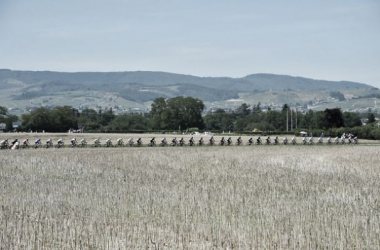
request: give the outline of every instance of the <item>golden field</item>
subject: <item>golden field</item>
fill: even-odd
[[[376,146],[290,146],[198,147],[113,148],[0,150],[0,249],[327,249],[378,249],[380,245],[380,149]]]
[[[182,135],[181,133],[174,133],[162,134],[128,134],[106,133],[0,133],[0,141],[8,138],[9,140],[18,139],[21,141],[28,137],[32,146],[35,139],[40,138],[44,144],[48,138],[53,139],[53,143],[56,144],[57,140],[61,138],[65,141],[66,145],[70,145],[70,141],[74,136],[79,141],[84,138],[88,141],[88,146],[92,144],[94,139],[99,138],[102,144],[103,145],[107,139],[111,139],[115,145],[117,138],[122,138],[125,144],[129,138],[133,138],[135,143],[139,137],[141,137],[144,145],[147,145],[152,137],[155,137],[157,144],[164,138],[166,138],[169,144],[174,137],[178,140],[183,137],[187,143],[192,136],[197,143],[202,136],[206,145],[211,135]],[[235,145],[238,135],[225,133],[226,134],[215,134],[214,137],[216,145],[222,137],[226,138],[231,137]],[[380,140],[366,140],[359,138],[360,144],[380,145]],[[242,135],[243,144],[246,145],[248,140],[252,137],[255,140],[259,135],[254,135],[250,136],[246,135]],[[289,143],[293,135],[278,135],[281,144],[283,137],[287,136]],[[297,143],[301,144],[303,138],[297,135]],[[319,135],[314,135],[314,143],[316,143]],[[272,143],[277,135],[271,135]],[[261,136],[264,144],[267,136]],[[326,143],[327,138],[325,135],[324,139],[324,143]]]

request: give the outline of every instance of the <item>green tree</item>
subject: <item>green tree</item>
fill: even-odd
[[[169,117],[166,118],[167,115],[164,115],[165,110],[166,112],[167,107],[166,102],[164,98],[157,98],[152,102],[151,106],[152,122],[152,127],[155,129],[160,129],[168,127],[167,126],[163,121]]]
[[[344,112],[343,114],[344,126],[346,127],[353,128],[351,127],[361,126],[362,124],[360,116],[358,113],[348,112]]]
[[[334,98],[339,100],[340,101],[344,101],[346,100],[344,96],[341,92],[337,91],[339,92],[330,92],[330,96]]]
[[[208,130],[214,130],[229,131],[234,129],[235,117],[233,114],[229,114],[227,113],[223,110],[216,110],[220,112],[216,112],[207,114],[204,118],[205,124],[205,128]],[[244,125],[241,126],[244,127]]]
[[[31,130],[40,131],[44,130],[50,132],[63,132],[67,131],[71,128],[77,128],[78,124],[79,111],[69,106],[61,106],[53,109],[39,108],[33,111],[28,114],[23,114],[21,118],[23,127],[26,130]]]
[[[6,120],[8,112],[7,108],[5,107],[0,106],[0,123],[6,123],[6,128],[9,129],[8,124],[7,125]]]
[[[42,107],[30,112],[29,114],[23,114],[22,117],[22,123],[24,128],[28,130],[30,129],[34,131],[39,131],[43,130],[51,132],[56,132],[56,127],[58,126],[57,122],[59,122],[51,115],[51,111],[49,109]]]
[[[261,103],[259,101],[258,104],[253,106],[252,112],[255,113],[261,113],[262,111],[261,107]]]
[[[312,129],[315,128],[314,121],[314,111],[312,110],[308,110],[305,115],[299,117],[300,121],[300,128],[308,129]]]
[[[373,113],[369,113],[368,116],[368,121],[369,125],[370,123],[374,123],[375,121],[375,117]]]
[[[282,108],[282,111],[286,111],[290,109],[289,108],[288,104],[284,104]]]
[[[249,115],[250,115],[251,111],[250,109],[250,105],[249,105],[245,103],[242,104],[242,105],[238,107],[235,111],[235,113],[238,117],[243,118]]]
[[[344,125],[343,115],[341,109],[339,108],[335,108],[333,109],[325,109],[324,114],[325,114],[324,117],[326,124],[326,128],[336,128],[343,127]]]
[[[153,125],[155,129],[171,129],[175,130],[179,128],[184,129],[193,127],[197,127],[200,129],[204,129],[204,122],[202,117],[202,113],[205,107],[201,100],[190,97],[176,97],[165,100],[162,98],[158,98],[153,101],[152,106],[151,112],[153,119]]]
[[[6,107],[4,107],[0,106],[0,119],[5,117],[6,115],[7,117],[8,111]]]
[[[109,130],[114,131],[124,131],[143,130],[148,130],[149,128],[149,119],[139,114],[131,114],[125,115],[119,115],[109,123],[108,128]]]
[[[326,112],[324,111],[318,111],[314,113],[313,122],[314,125],[313,128],[318,129],[327,129],[332,127],[327,118],[326,117]]]
[[[93,109],[84,109],[80,114],[79,118],[78,119],[78,125],[86,130],[98,130],[101,128],[100,119],[100,115]]]
[[[281,112],[273,111],[272,110],[267,112],[265,117],[264,119],[267,124],[271,124],[271,128],[275,128],[274,129],[270,129],[272,130],[285,131],[286,129],[286,112],[285,114],[279,113]],[[269,129],[270,128],[266,129],[264,130],[269,130]]]
[[[77,129],[78,127],[78,123],[79,113],[77,109],[73,108],[70,106],[62,106],[54,108],[50,111],[51,119],[53,119],[55,124],[54,132],[62,132],[67,131],[70,129]]]
[[[111,107],[110,109],[106,109],[105,111],[100,110],[99,113],[99,121],[102,126],[106,126],[116,117]]]

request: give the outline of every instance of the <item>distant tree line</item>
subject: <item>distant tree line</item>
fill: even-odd
[[[337,108],[331,109],[326,109],[323,111],[314,111],[310,110],[304,114],[294,109],[290,109],[288,105],[284,105],[281,111],[268,110],[265,112],[262,111],[260,103],[259,103],[251,108],[248,104],[243,104],[232,113],[228,113],[221,109],[216,110],[215,112],[207,114],[204,118],[205,119],[206,129],[212,130],[237,131],[250,131],[254,129],[265,131],[284,131],[299,128],[308,130],[319,129],[327,130],[333,128],[338,128],[343,127],[350,128],[362,125],[361,118],[358,113],[344,112]]]
[[[299,112],[285,104],[281,111],[269,110],[263,111],[260,103],[252,106],[244,103],[232,112],[227,112],[221,108],[202,116],[205,106],[201,100],[190,97],[175,97],[170,99],[156,98],[151,105],[151,112],[146,114],[124,114],[116,115],[112,109],[99,110],[85,109],[80,112],[71,106],[61,106],[53,108],[40,108],[25,114],[20,117],[9,115],[6,108],[0,106],[0,123],[6,123],[9,131],[13,122],[21,119],[23,131],[34,131],[65,132],[71,129],[83,129],[88,132],[129,132],[170,131],[207,130],[219,132],[225,131],[250,133],[254,130],[266,132],[283,132],[288,130],[294,132],[299,130],[316,131],[328,131],[332,134],[353,131],[368,138],[380,139],[380,132],[376,125],[374,114],[368,113],[368,126],[362,126],[360,113],[344,112],[337,108],[314,111],[310,110],[305,113]]]
[[[159,98],[153,100],[151,113],[145,114],[139,114],[137,113],[116,115],[112,109],[99,110],[89,109],[85,109],[80,112],[76,109],[70,106],[62,106],[51,108],[40,107],[19,117],[15,116],[7,116],[7,109],[1,106],[0,124],[2,120],[8,122],[7,127],[11,131],[13,121],[22,120],[22,125],[21,130],[26,131],[66,132],[70,129],[83,129],[89,132],[93,131],[106,132],[124,132],[162,130],[186,130],[190,128],[204,129],[205,125],[202,115],[205,107],[202,101],[198,99],[189,97],[177,97],[169,99]]]
[[[241,132],[246,131],[248,132],[257,131],[269,133],[275,133],[289,131],[293,133],[299,132],[303,130],[317,134],[323,133],[328,136],[339,136],[345,133],[353,133],[361,138],[376,139],[380,139],[380,130],[375,122],[375,116],[372,112],[366,115],[367,121],[367,126],[362,126],[362,118],[361,114],[352,112],[342,112],[340,108],[326,109],[323,111],[316,111],[310,110],[305,113],[292,109],[285,103],[281,111],[267,110],[264,112],[261,108],[260,102],[252,107],[244,103],[233,112],[229,113],[222,109],[217,110],[204,116],[205,129],[215,131],[237,131]]]

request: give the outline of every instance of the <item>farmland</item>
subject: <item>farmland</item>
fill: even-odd
[[[0,133],[0,141],[6,139],[12,140],[17,139],[21,141],[27,138],[29,139],[31,145],[33,145],[35,139],[40,138],[45,145],[46,139],[52,138],[54,145],[60,137],[65,141],[66,145],[69,145],[72,138],[76,137],[77,141],[85,138],[90,146],[93,142],[93,140],[99,138],[103,145],[106,139],[111,139],[115,145],[117,138],[122,138],[126,144],[128,138],[133,138],[135,142],[138,138],[142,138],[143,145],[147,145],[152,137],[155,137],[158,144],[165,137],[169,143],[174,137],[178,140],[183,137],[187,144],[192,136],[197,143],[202,136],[206,145],[211,136],[207,135],[184,135],[174,132],[169,134],[127,134],[105,133]],[[216,145],[222,137],[226,138],[231,137],[235,145],[237,138],[240,136],[233,134],[226,133],[224,134],[218,134],[214,135]],[[367,140],[359,138],[361,145],[369,145],[380,146],[380,140]],[[250,138],[256,139],[259,135],[242,135],[241,137],[245,146]],[[279,137],[280,144],[282,140],[285,136],[290,140],[293,136],[291,135],[271,135],[272,141],[277,136]],[[302,141],[302,137],[299,136],[295,138],[300,145]],[[314,137],[315,143],[317,142],[318,136]],[[264,143],[266,137],[261,135]],[[324,142],[326,144],[327,137],[325,135]]]
[[[46,149],[36,150],[0,150],[0,249],[212,249],[244,249],[303,248],[376,249],[380,244],[380,183],[379,151],[377,146],[288,146],[152,148]]]

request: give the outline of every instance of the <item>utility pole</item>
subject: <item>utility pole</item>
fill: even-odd
[[[298,128],[297,117],[298,116],[297,113],[297,108],[295,108],[296,114],[295,112],[296,116],[296,130]]]
[[[288,107],[287,109],[287,116],[286,123],[286,127],[287,133],[289,131],[288,127],[289,123],[288,124],[288,119],[289,113],[288,115],[289,111],[288,113],[289,109]]]
[[[292,113],[293,113],[291,108],[290,112],[291,110],[291,132],[293,129],[293,120]]]

